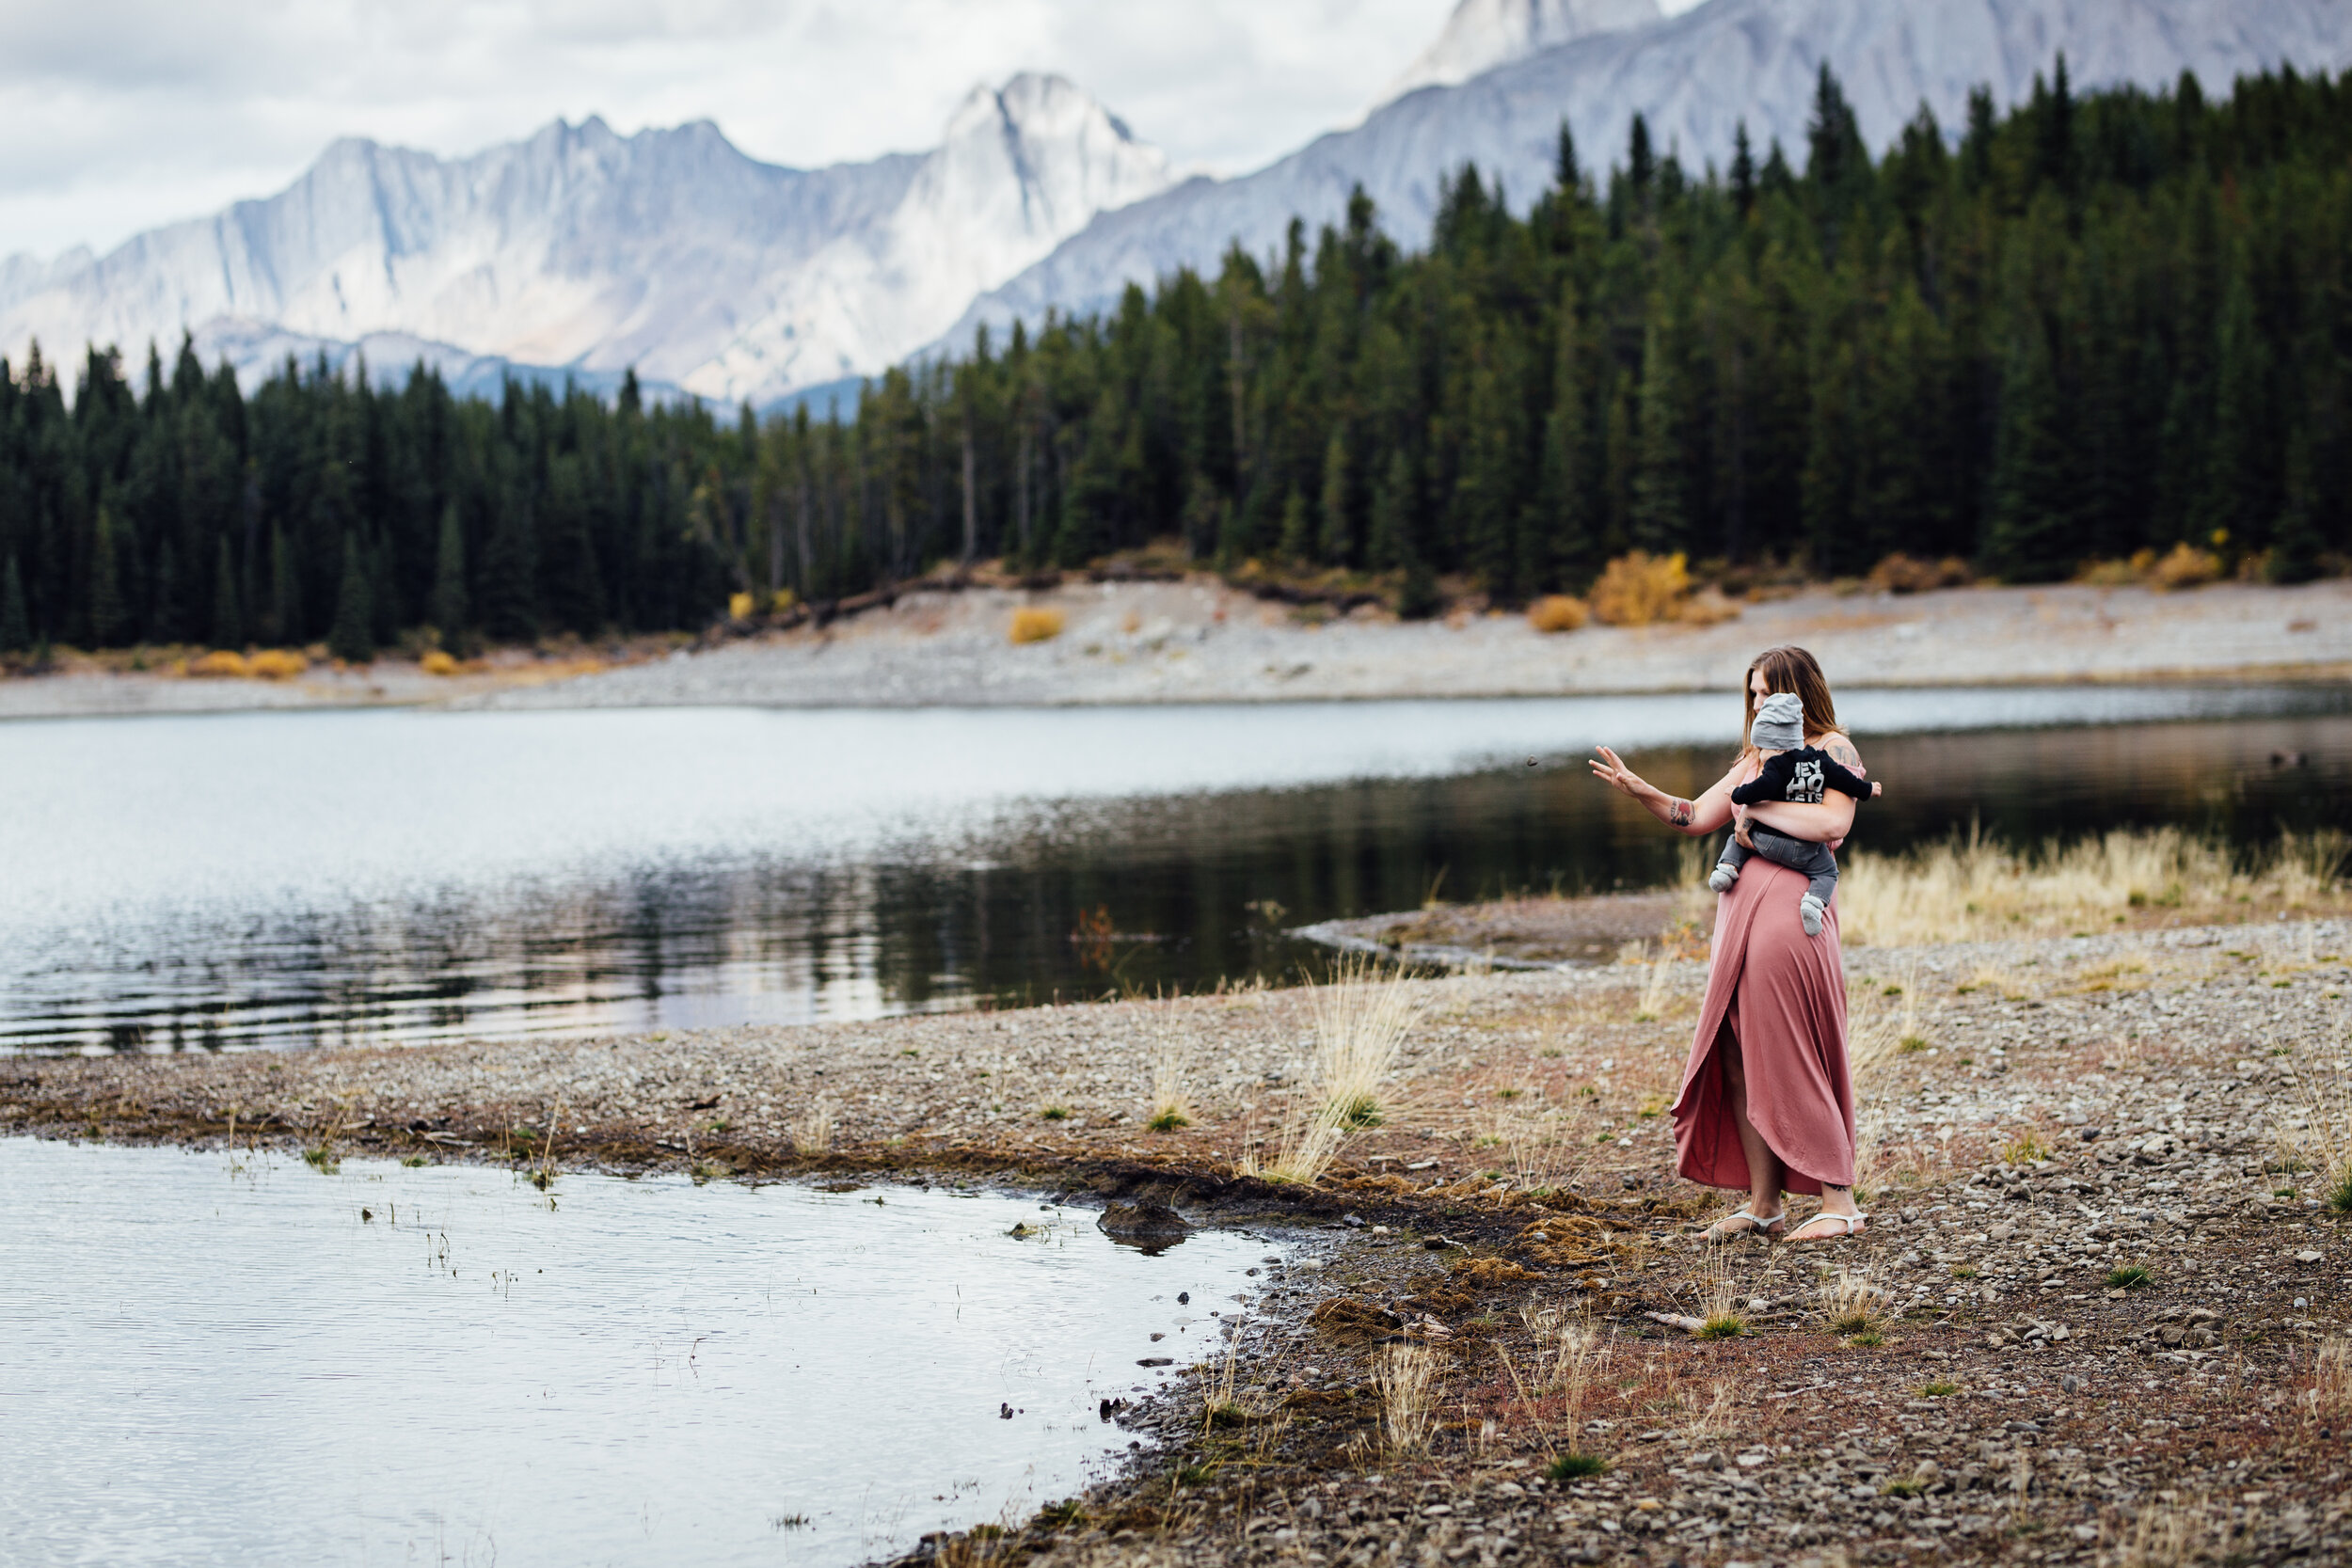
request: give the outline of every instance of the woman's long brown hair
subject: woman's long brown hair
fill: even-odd
[[[1798,695],[1804,707],[1804,732],[1807,744],[1838,728],[1829,684],[1817,659],[1808,651],[1791,644],[1765,650],[1753,660],[1742,681],[1743,716],[1740,735],[1743,757],[1755,753],[1750,741],[1756,701],[1752,680],[1756,671],[1764,672],[1768,694],[1792,693]]]

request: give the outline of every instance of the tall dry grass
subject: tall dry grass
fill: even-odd
[[[804,1157],[819,1157],[830,1151],[834,1131],[834,1111],[831,1100],[821,1097],[808,1104],[787,1126],[787,1134],[796,1152]]]
[[[1857,850],[1844,858],[1838,899],[1842,934],[1857,943],[1890,945],[2050,934],[2111,924],[2136,910],[2177,910],[2183,918],[2237,918],[2251,906],[2293,910],[2341,899],[2352,837],[2336,829],[2284,835],[2265,850],[2246,855],[2171,827],[2111,832],[2069,843],[2053,840],[2023,851],[1977,833],[1890,856]]]
[[[2278,1139],[2292,1163],[2317,1172],[2328,1205],[2338,1213],[2352,1213],[2352,1065],[2338,1054],[2312,1062],[2296,1062],[2292,1068],[2294,1090],[2301,1125],[2279,1128]]]
[[[1327,1171],[1352,1132],[1382,1125],[1396,1110],[1387,1089],[1407,1037],[1426,1006],[1422,998],[1402,976],[1386,972],[1369,956],[1351,955],[1339,961],[1327,983],[1310,987],[1309,998],[1316,1043],[1311,1080],[1279,1124],[1271,1156],[1254,1146],[1245,1149],[1237,1167],[1242,1175],[1312,1186]]]
[[[1427,1347],[1410,1344],[1385,1345],[1374,1362],[1373,1384],[1381,1402],[1381,1427],[1386,1445],[1392,1453],[1406,1455],[1424,1449],[1433,1425],[1438,1353]]]
[[[1340,1125],[1352,1129],[1380,1125],[1391,1109],[1381,1098],[1394,1070],[1406,1039],[1426,1007],[1422,995],[1400,975],[1384,970],[1369,957],[1351,956],[1335,966],[1327,983],[1312,988],[1310,998],[1316,1044],[1314,1086],[1323,1108],[1333,1111]]]
[[[1156,1132],[1171,1132],[1191,1124],[1198,1113],[1189,1096],[1186,1053],[1181,1040],[1165,1032],[1155,1045],[1152,1065],[1151,1104],[1146,1125]]]
[[[2307,1411],[2312,1419],[2335,1428],[2352,1420],[2352,1338],[2333,1334],[2321,1341],[2315,1355],[2313,1386],[2304,1395]]]

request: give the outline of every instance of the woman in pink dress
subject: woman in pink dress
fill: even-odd
[[[1704,1004],[1674,1108],[1679,1172],[1695,1182],[1749,1193],[1747,1205],[1711,1225],[1707,1235],[1716,1241],[1785,1227],[1784,1192],[1820,1196],[1820,1209],[1787,1239],[1823,1242],[1853,1234],[1867,1223],[1853,1199],[1854,1101],[1847,1057],[1847,1015],[1836,906],[1833,900],[1819,936],[1805,935],[1799,911],[1806,877],[1758,856],[1720,898]],[[1853,822],[1854,800],[1833,792],[1820,803],[1770,802],[1736,808],[1730,792],[1756,776],[1760,763],[1751,745],[1722,779],[1693,801],[1672,798],[1631,772],[1608,747],[1592,765],[1596,776],[1638,801],[1662,822],[1690,836],[1708,835],[1734,823],[1743,842],[1750,820],[1836,849]],[[1865,771],[1850,738],[1838,731],[1829,686],[1815,657],[1801,648],[1781,646],[1759,655],[1746,672],[1743,742],[1762,696],[1794,692],[1804,704],[1804,739],[1858,775]]]

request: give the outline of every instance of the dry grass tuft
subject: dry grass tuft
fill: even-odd
[[[2049,841],[2034,851],[2019,851],[1975,834],[1889,857],[1858,850],[1847,858],[1840,883],[1841,930],[1853,942],[1889,945],[2061,933],[2086,927],[2128,922],[2134,910],[2178,910],[2183,917],[2244,919],[2249,905],[2294,909],[2339,898],[2352,838],[2338,830],[2283,836],[2269,851],[2240,860],[2223,846],[2167,828],[2118,831],[2071,843]]]
[[[419,662],[421,672],[427,675],[440,677],[452,676],[457,673],[460,668],[459,662],[448,652],[437,648],[429,650],[422,655]]]
[[[1568,632],[1581,628],[1586,623],[1589,613],[1584,602],[1571,595],[1550,594],[1536,598],[1528,610],[1528,620],[1535,631],[1548,634]]]
[[[1256,1142],[1246,1147],[1236,1165],[1238,1175],[1301,1186],[1313,1186],[1333,1164],[1350,1131],[1342,1105],[1327,1100],[1311,1107],[1295,1111],[1281,1121],[1271,1158],[1264,1157]]]
[[[1858,1093],[1875,1087],[1902,1056],[1923,1053],[1931,1043],[1928,1023],[1923,1020],[1915,960],[1904,969],[1902,979],[1892,986],[1876,978],[1857,978],[1849,982],[1849,1064]]]
[[[2323,1339],[2316,1352],[2313,1386],[2304,1396],[2308,1411],[2313,1419],[2333,1429],[2352,1420],[2352,1338],[2338,1334]]]
[[[1309,989],[1316,1042],[1312,1082],[1280,1124],[1272,1159],[1263,1159],[1255,1145],[1246,1148],[1237,1166],[1239,1174],[1306,1186],[1317,1182],[1353,1132],[1381,1125],[1395,1112],[1394,1103],[1382,1098],[1409,1032],[1426,1006],[1421,995],[1399,975],[1389,974],[1370,957],[1350,955],[1335,965],[1328,982]]]
[[[1510,1163],[1515,1186],[1521,1192],[1543,1192],[1572,1184],[1587,1161],[1580,1158],[1581,1148],[1573,1142],[1569,1122],[1562,1114],[1514,1110],[1499,1117],[1494,1128]]]
[[[1700,1326],[1693,1332],[1701,1338],[1732,1338],[1744,1334],[1747,1325],[1740,1311],[1738,1292],[1724,1248],[1711,1251],[1698,1281]]]
[[[2201,1503],[2176,1505],[2153,1501],[2139,1509],[2129,1529],[2113,1548],[2101,1551],[2096,1560],[2101,1568],[2181,1568],[2213,1555],[2205,1551],[2218,1532],[2215,1519]]]
[[[1886,1292],[1865,1278],[1843,1270],[1823,1279],[1819,1289],[1822,1314],[1834,1331],[1843,1335],[1859,1335],[1877,1331],[1890,1305]]]
[[[1349,957],[1335,966],[1327,983],[1312,988],[1310,996],[1316,1043],[1314,1087],[1324,1110],[1333,1112],[1340,1125],[1351,1130],[1380,1125],[1391,1108],[1380,1099],[1384,1085],[1393,1072],[1406,1038],[1426,1007],[1420,992],[1400,976],[1387,972],[1367,957]]]
[[[1385,1345],[1374,1364],[1372,1381],[1381,1402],[1382,1435],[1390,1451],[1402,1456],[1422,1450],[1426,1446],[1433,1420],[1438,1354],[1427,1347],[1408,1344]]]
[[[1164,1033],[1156,1044],[1152,1065],[1151,1106],[1146,1124],[1151,1131],[1168,1132],[1191,1124],[1198,1115],[1188,1094],[1186,1054],[1180,1040]]]
[[[249,661],[241,653],[228,649],[218,649],[207,653],[188,663],[187,674],[201,678],[248,678],[253,672]]]
[[[1059,636],[1065,628],[1065,618],[1060,610],[1049,608],[1025,607],[1015,610],[1010,624],[1009,640],[1014,644],[1019,645],[1048,641]]]
[[[834,1111],[830,1100],[821,1097],[815,1101],[787,1125],[787,1134],[796,1152],[804,1157],[819,1157],[830,1151],[834,1129]]]
[[[249,672],[254,678],[279,680],[295,678],[306,673],[310,667],[308,658],[299,652],[284,649],[266,649],[254,653],[249,661]]]
[[[2311,1170],[2319,1176],[2326,1202],[2337,1213],[2352,1213],[2352,1064],[2334,1056],[2312,1063],[2293,1063],[2291,1069],[2297,1112],[2295,1124],[2277,1127],[2276,1137],[2285,1166]]]

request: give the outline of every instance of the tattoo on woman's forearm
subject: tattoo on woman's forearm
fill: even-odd
[[[1668,802],[1666,818],[1669,823],[1678,826],[1690,826],[1695,819],[1695,806],[1688,800],[1675,799]]]

